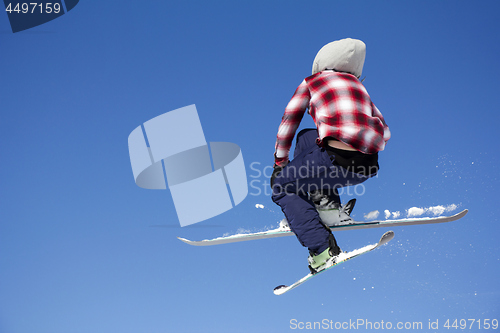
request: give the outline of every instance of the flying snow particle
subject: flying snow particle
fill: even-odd
[[[432,213],[436,216],[440,215],[444,213],[446,209],[444,206],[438,205],[439,206],[429,207],[427,210]]]
[[[458,208],[459,207],[455,204],[451,204],[446,207],[446,211],[449,212],[454,210]]]
[[[407,210],[407,215],[408,217],[419,216],[425,213],[425,209],[417,207],[413,207]]]
[[[385,219],[389,219],[392,215],[392,218],[396,219],[400,216],[400,212],[398,211],[392,212],[389,210],[384,210],[385,218]]]
[[[263,209],[264,207],[264,205],[260,204],[256,204],[255,207],[258,208]]]
[[[364,218],[368,220],[372,219],[376,219],[379,215],[380,214],[378,210],[377,210],[370,212],[364,215]]]

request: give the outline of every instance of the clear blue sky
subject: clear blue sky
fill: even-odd
[[[12,34],[6,14],[0,16],[1,195],[0,206],[0,333],[212,332],[289,332],[290,320],[346,322],[361,319],[377,322],[439,322],[441,332],[446,319],[500,319],[499,184],[500,66],[499,1],[307,1],[81,1],[70,13],[36,28]],[[358,220],[369,212],[455,204],[471,211],[463,220],[446,224],[395,228],[396,237],[388,246],[349,262],[278,298],[271,291],[276,285],[289,283],[307,273],[307,251],[292,237],[204,248],[191,247],[178,241],[175,236],[201,240],[244,229],[259,230],[275,225],[283,216],[267,195],[251,193],[237,208],[191,227],[180,228],[169,191],[144,190],[135,185],[128,155],[127,137],[134,128],[157,115],[195,103],[208,141],[234,142],[241,147],[249,176],[255,174],[250,164],[272,165],[275,137],[284,107],[303,78],[309,75],[315,54],[325,43],[347,37],[362,39],[368,46],[364,70],[365,84],[373,100],[385,116],[393,136],[380,158],[381,168],[379,178],[368,181],[353,213]],[[338,232],[337,239],[344,250],[351,250],[376,241],[384,229]],[[312,127],[312,121],[305,118],[302,127]]]

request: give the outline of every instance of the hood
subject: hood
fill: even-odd
[[[366,46],[362,41],[355,39],[348,38],[329,43],[321,48],[314,59],[312,70],[312,75],[327,69],[332,69],[339,72],[346,72],[354,75],[359,78],[361,75],[364,63],[366,52]]]

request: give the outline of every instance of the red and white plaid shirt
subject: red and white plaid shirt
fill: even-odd
[[[391,135],[382,115],[372,102],[365,88],[357,78],[351,74],[326,70],[307,77],[299,86],[287,106],[278,131],[275,154],[275,164],[281,166],[288,162],[291,145],[297,129],[306,110],[309,109],[308,113],[312,116],[319,133],[318,144],[322,146],[322,140],[328,137],[335,138],[361,152],[371,154],[383,150]]]

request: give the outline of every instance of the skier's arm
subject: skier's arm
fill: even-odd
[[[285,166],[288,162],[291,145],[297,129],[309,104],[310,98],[310,93],[305,79],[296,90],[292,98],[286,108],[280,125],[278,131],[274,157],[275,157],[275,166]]]
[[[384,134],[383,138],[386,143],[391,137],[391,133],[388,126],[385,121],[383,116],[376,106],[375,106],[372,101],[372,108],[373,116],[379,118],[381,121],[383,125],[384,129]]]

